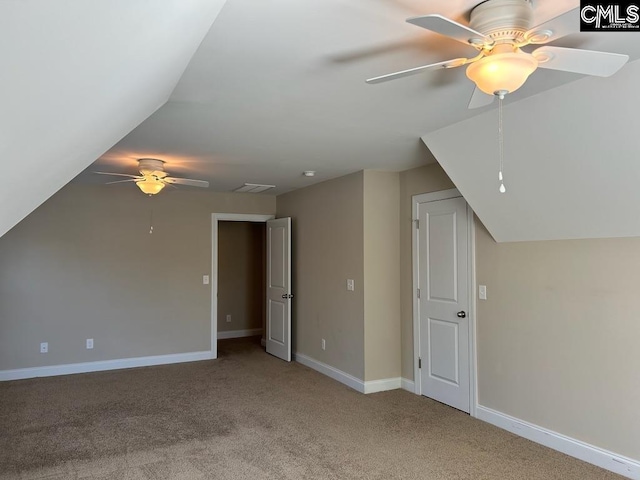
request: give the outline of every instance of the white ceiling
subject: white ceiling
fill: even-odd
[[[470,152],[473,158],[453,159],[446,143],[428,136],[450,125],[468,125],[457,132],[453,143],[466,144],[474,137],[473,124],[459,123],[476,116],[476,122],[493,122],[495,106],[469,112],[467,104],[473,88],[463,69],[441,70],[374,86],[363,83],[368,77],[475,53],[472,48],[404,22],[407,17],[437,12],[466,23],[469,12],[480,0],[270,0],[227,0],[206,0],[6,0],[0,3],[0,53],[3,63],[0,88],[5,95],[0,117],[0,149],[4,163],[0,236],[83,169],[76,182],[104,183],[106,178],[90,172],[100,170],[135,173],[137,158],[154,157],[166,160],[170,174],[210,180],[212,190],[229,191],[245,182],[275,184],[277,194],[365,168],[402,170],[436,161],[420,139],[424,138],[456,182],[469,192],[471,206],[485,213],[491,204],[468,189],[470,171],[463,162],[473,162],[481,142]],[[557,41],[557,45],[623,53],[640,58],[640,45],[631,33],[576,34]],[[522,100],[579,79],[579,75],[539,69],[507,102],[518,112],[537,104],[539,96],[527,103]],[[546,114],[562,110],[562,128],[569,128],[583,112],[584,96],[570,95],[568,100],[549,104]],[[576,0],[535,0],[537,24],[579,5]],[[303,170],[319,171],[314,179],[301,176]],[[618,95],[635,95],[635,88],[629,87]],[[539,135],[548,136],[539,117]],[[503,239],[525,237],[505,234]],[[490,229],[493,222],[484,214]]]
[[[365,85],[364,80],[375,75],[475,53],[472,48],[404,22],[407,17],[438,12],[463,22],[479,0],[432,1],[394,0],[229,0],[190,63],[167,104],[131,132],[77,179],[83,182],[105,182],[105,178],[89,172],[99,170],[136,173],[136,158],[154,157],[166,160],[170,174],[210,180],[212,190],[229,191],[245,182],[277,184],[276,194],[365,168],[402,170],[435,161],[420,140],[420,136],[495,108],[468,111],[467,106],[473,87],[462,69],[432,72],[379,85]],[[557,45],[606,50],[640,56],[640,42],[629,42],[632,33],[577,34],[558,41]],[[509,101],[514,101],[582,77],[572,74],[543,70],[537,72]],[[570,0],[536,0],[536,24],[578,5]],[[303,170],[318,170],[318,175],[312,179],[301,176]]]
[[[3,179],[0,195],[0,237],[157,109],[167,100],[189,61],[223,4],[223,0],[156,0],[152,1],[110,0],[5,0],[0,3],[0,45],[2,106],[0,110],[0,155]]]

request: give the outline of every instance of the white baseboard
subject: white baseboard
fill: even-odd
[[[415,391],[415,382],[412,380],[407,379],[403,377],[401,380],[401,388],[412,393],[419,393]]]
[[[230,331],[217,331],[217,339],[226,339],[248,337],[253,336],[262,335],[264,329],[260,328],[255,329],[249,329]]]
[[[294,360],[325,375],[346,385],[362,393],[365,393],[365,386],[362,380],[324,363],[307,356],[296,352],[293,356]]]
[[[202,351],[200,352],[194,352],[130,358],[60,365],[26,368],[0,371],[0,381],[4,381],[53,376],[121,369],[168,364],[215,359],[211,351]]]
[[[398,389],[401,387],[401,377],[370,381],[366,382],[336,368],[302,354],[295,353],[292,358],[298,362],[348,386],[361,393],[366,394]]]
[[[517,435],[597,466],[632,479],[640,480],[640,462],[569,437],[547,429],[510,416],[483,406],[477,405],[476,410],[477,418],[497,426]]]
[[[367,394],[399,389],[401,388],[401,380],[400,376],[395,378],[381,379],[382,380],[364,381],[364,393]]]

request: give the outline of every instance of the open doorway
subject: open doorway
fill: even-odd
[[[266,232],[265,223],[222,221],[218,224],[218,282],[217,325],[218,339],[226,339],[262,335],[264,330],[266,296],[265,281],[266,259]]]
[[[266,221],[274,218],[274,215],[212,214],[212,271],[211,293],[212,297],[211,326],[211,347],[213,358],[217,358],[217,339],[236,338],[264,334],[265,308],[266,252]]]

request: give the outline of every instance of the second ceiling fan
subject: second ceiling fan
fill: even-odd
[[[105,172],[97,171],[92,173],[104,175],[126,177],[128,179],[109,182],[107,184],[112,184],[130,182],[134,182],[142,192],[148,195],[156,195],[167,185],[183,185],[204,188],[209,188],[209,181],[177,177],[170,177],[164,168],[165,163],[163,160],[148,158],[138,159],[138,168],[141,175],[134,175],[122,173]]]
[[[468,108],[476,108],[490,104],[496,96],[503,96],[517,90],[537,68],[543,68],[604,77],[614,74],[628,61],[628,55],[543,45],[529,53],[520,49],[528,45],[544,44],[579,31],[580,8],[572,9],[540,25],[533,26],[533,6],[530,0],[488,0],[479,4],[471,11],[470,22],[467,26],[437,14],[408,18],[407,22],[446,36],[475,48],[477,52],[475,56],[457,58],[405,70],[368,79],[367,83],[379,83],[439,68],[453,68],[468,65],[466,75],[477,85]]]

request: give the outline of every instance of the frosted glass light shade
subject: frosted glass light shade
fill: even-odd
[[[538,61],[531,55],[525,53],[518,49],[513,50],[510,46],[507,51],[496,47],[493,53],[478,61],[470,64],[467,68],[466,73],[469,79],[473,81],[479,89],[485,93],[492,95],[499,91],[504,91],[511,94],[523,85],[531,73],[535,71],[538,66]]]
[[[143,193],[150,195],[154,195],[158,193],[163,189],[165,185],[164,183],[154,179],[146,179],[142,180],[136,181],[136,184],[140,189]]]

